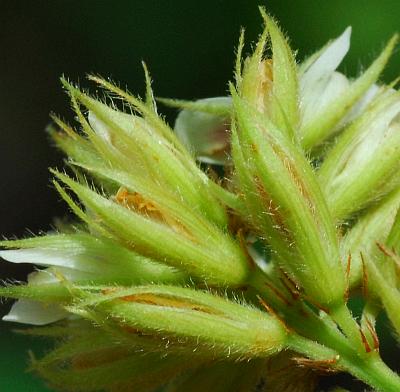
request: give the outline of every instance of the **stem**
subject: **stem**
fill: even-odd
[[[340,370],[344,370],[366,383],[378,391],[387,392],[395,392],[400,391],[400,378],[382,360],[377,352],[373,351],[367,353],[361,338],[360,329],[358,324],[345,304],[340,305],[332,309],[329,315],[324,317],[307,310],[300,301],[293,303],[290,307],[286,307],[269,293],[264,283],[267,278],[263,273],[255,271],[253,278],[250,282],[251,286],[259,292],[269,303],[283,314],[286,322],[299,333],[307,337],[293,333],[288,336],[288,348],[317,361],[325,362],[327,366],[331,366]],[[344,333],[339,332],[337,324]]]
[[[250,285],[277,311],[284,315],[284,319],[287,323],[289,327],[296,330],[296,332],[312,340],[315,340],[328,347],[340,347],[341,352],[352,352],[353,348],[347,339],[338,329],[336,323],[331,320],[328,316],[324,318],[320,315],[318,315],[308,308],[302,301],[298,300],[293,303],[289,307],[281,302],[268,290],[265,281],[269,279],[261,270],[255,270]]]
[[[339,370],[345,370],[354,376],[372,387],[377,391],[386,392],[396,392],[400,391],[400,377],[395,373],[384,363],[375,351],[363,357],[358,356],[356,352],[351,355],[344,355],[339,352],[323,346],[316,342],[307,339],[295,334],[288,336],[288,347],[293,350],[317,361],[326,361],[326,364],[338,369]]]
[[[303,354],[312,359],[319,361],[330,360],[338,356],[337,352],[318,343],[308,339],[296,334],[291,334],[288,338],[287,344],[288,348],[299,353]]]
[[[359,353],[365,353],[366,349],[365,344],[363,342],[360,328],[357,322],[353,317],[350,311],[344,303],[331,309],[330,314],[331,318],[336,322],[346,336],[349,341],[354,344],[355,347]]]
[[[385,364],[377,353],[372,353],[372,355],[364,361],[361,362],[359,359],[355,358],[351,361],[347,360],[343,360],[342,363],[347,371],[357,378],[363,381],[372,387],[377,391],[386,392],[396,392],[400,391],[400,377]]]

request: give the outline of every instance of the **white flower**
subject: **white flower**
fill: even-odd
[[[337,69],[350,49],[351,27],[348,27],[340,36],[318,52],[302,65],[299,70],[301,122],[303,126],[324,111],[331,104],[341,97],[343,93],[351,88],[351,81],[342,73],[337,71]],[[342,119],[337,128],[349,122],[360,114],[368,105],[376,95],[379,90],[378,86],[374,83],[352,108],[348,114]]]
[[[179,139],[196,157],[200,162],[215,164],[223,164],[227,163],[229,157],[230,133],[230,120],[229,115],[224,116],[205,112],[189,110],[182,110],[176,118],[174,129]],[[231,98],[227,97],[216,97],[196,101],[201,104],[216,105],[222,104],[227,106],[231,106]]]
[[[361,76],[355,79],[350,79],[337,70],[350,48],[351,27],[348,27],[340,36],[315,53],[308,59],[298,66],[297,72],[298,86],[298,98],[299,122],[294,131],[298,136],[305,150],[311,150],[350,123],[365,111],[377,95],[380,89],[376,82],[392,51],[396,38],[391,39],[381,54]],[[183,109],[178,116],[174,128],[177,135],[183,144],[192,151],[200,162],[215,164],[227,164],[229,160],[230,145],[229,120],[229,109],[231,105],[230,97],[214,97],[193,102],[177,101],[170,101],[166,103]],[[264,114],[268,116],[271,100],[266,99]],[[215,109],[225,105],[227,111],[222,114]],[[271,85],[277,82],[271,75]],[[271,94],[271,86],[264,94]],[[274,60],[262,60],[270,64]]]
[[[304,148],[309,151],[326,140],[366,110],[378,92],[380,88],[375,84],[393,50],[397,37],[393,37],[379,56],[364,73],[355,79],[349,79],[337,70],[350,47],[351,28],[349,27],[338,37],[304,62],[299,68],[300,104],[300,122],[299,135]]]
[[[363,208],[369,203],[380,198],[397,187],[399,183],[398,176],[400,153],[400,94],[388,88],[382,88],[370,105],[350,126],[345,129],[335,146],[329,151],[318,173],[320,185],[324,191],[332,213],[337,219],[343,219]]]
[[[346,76],[336,70],[347,53],[350,47],[351,27],[348,27],[339,37],[318,52],[302,65],[299,73],[301,120],[302,124],[306,124],[317,115],[323,111],[329,104],[340,96],[345,90],[349,88],[349,81]]]
[[[122,284],[134,284],[159,280],[165,282],[178,280],[183,276],[168,266],[160,265],[125,248],[113,241],[102,238],[97,238],[89,234],[82,233],[69,235],[55,234],[13,242],[5,243],[6,247],[19,247],[19,249],[0,250],[0,257],[9,262],[16,263],[26,263],[47,268],[31,273],[28,277],[28,286],[51,285],[60,286],[64,281],[75,282],[102,282],[106,281]],[[38,325],[43,325],[64,318],[67,314],[60,305],[50,305],[29,299],[20,299],[12,307],[10,312],[2,319],[10,321]]]

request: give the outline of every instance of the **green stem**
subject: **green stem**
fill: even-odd
[[[318,343],[308,339],[296,334],[291,334],[288,338],[287,344],[288,348],[292,350],[305,355],[309,358],[318,361],[331,360],[336,358],[339,356],[337,352]]]
[[[377,353],[371,353],[371,356],[365,360],[361,362],[359,358],[355,358],[350,361],[344,358],[342,362],[345,369],[354,376],[363,381],[372,387],[377,391],[386,392],[396,392],[400,391],[400,377],[385,364]]]
[[[352,343],[359,353],[365,353],[366,348],[363,342],[360,328],[357,322],[353,317],[350,311],[347,306],[343,303],[335,307],[330,310],[330,316],[337,324],[341,329],[346,336],[348,340]]]
[[[367,353],[361,338],[359,327],[345,304],[334,307],[329,315],[318,315],[309,310],[299,301],[288,307],[279,302],[267,289],[265,285],[266,276],[256,271],[250,283],[252,287],[276,309],[282,313],[289,326],[305,337],[292,333],[288,339],[288,348],[317,361],[326,361],[326,364],[338,369],[346,371],[375,389],[384,392],[400,391],[400,378],[383,362],[378,353],[374,351]],[[344,335],[339,331],[338,324]]]
[[[295,301],[289,306],[281,302],[267,287],[265,281],[271,279],[259,270],[255,270],[250,284],[272,308],[284,315],[284,319],[290,328],[295,329],[300,334],[313,340],[316,340],[322,344],[329,347],[340,345],[341,351],[346,352],[352,352],[352,347],[346,338],[338,329],[336,324],[328,317],[323,317],[315,313],[311,310],[300,300]]]
[[[377,391],[386,392],[396,392],[400,391],[400,377],[395,373],[384,363],[376,352],[372,352],[362,357],[358,356],[356,352],[351,355],[343,355],[340,351],[336,351],[321,345],[318,343],[302,337],[298,335],[294,334],[289,336],[288,341],[288,347],[293,350],[317,361],[325,361],[327,365],[340,370],[345,370],[354,376],[372,387]]]

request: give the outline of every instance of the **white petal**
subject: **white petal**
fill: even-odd
[[[332,188],[340,188],[348,176],[353,175],[363,169],[367,165],[373,155],[377,153],[380,148],[384,145],[390,145],[393,139],[399,131],[398,127],[398,123],[400,111],[400,100],[393,103],[374,118],[370,122],[364,132],[360,133],[358,139],[352,142],[353,148],[348,148],[345,168],[340,172],[332,182]]]
[[[8,321],[28,324],[37,325],[45,325],[57,321],[66,317],[69,314],[57,304],[44,304],[38,301],[24,300],[16,301],[12,307],[9,313],[3,317],[3,321]]]
[[[326,46],[308,67],[300,77],[300,102],[302,121],[302,125],[306,124],[310,121],[346,90],[349,85],[348,79],[342,74],[335,71],[348,51],[350,46],[351,27],[348,27],[342,35]]]
[[[400,110],[400,100],[389,107],[383,114],[370,124],[367,131],[363,136],[357,149],[353,152],[354,156],[352,158],[358,164],[364,161],[368,161],[369,158],[380,145],[388,141],[393,132],[398,132],[398,127],[396,123]]]
[[[329,77],[331,73],[335,71],[340,64],[347,53],[350,47],[351,27],[348,27],[341,35],[326,47],[304,73],[301,79],[300,84],[302,90],[305,89],[311,88],[315,81],[317,81],[322,78]]]
[[[309,93],[302,98],[302,122],[306,123],[327,107],[330,103],[335,101],[349,87],[349,81],[344,75],[338,72],[333,72],[330,76],[315,82],[313,89],[308,92]]]
[[[84,272],[68,268],[60,267],[50,267],[45,269],[32,272],[28,276],[28,283],[31,285],[37,285],[55,283],[59,283],[61,277],[66,279],[70,281],[89,280],[94,278],[95,276],[91,273]]]
[[[351,110],[344,119],[343,118],[342,124],[347,123],[351,121],[364,111],[371,101],[375,98],[380,89],[379,85],[373,84],[361,98],[353,107]]]
[[[216,164],[222,164],[227,163],[230,145],[230,125],[228,116],[219,115],[198,111],[185,109],[181,111],[176,119],[174,129],[181,142],[191,151],[196,155],[197,160],[207,163]],[[197,101],[206,104],[217,104],[231,105],[231,99],[227,97],[216,97],[204,99]]]
[[[93,130],[102,138],[108,142],[111,143],[111,136],[110,131],[107,125],[103,122],[91,111],[89,111],[88,118],[89,123]]]
[[[32,248],[28,249],[4,250],[0,251],[0,257],[10,262],[17,263],[28,263],[43,266],[58,266],[89,271],[95,270],[95,265],[91,266],[89,262],[85,262],[85,257],[72,249],[71,252],[52,249]]]
[[[62,263],[59,257],[59,252],[54,250],[32,249],[13,249],[11,250],[4,250],[0,251],[0,256],[7,261],[14,263],[28,263],[46,266],[59,264],[64,265],[69,263],[64,260],[63,259]]]

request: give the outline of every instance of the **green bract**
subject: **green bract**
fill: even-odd
[[[229,83],[230,96],[188,101],[162,98],[160,102],[180,109],[173,130],[159,115],[145,64],[146,96],[143,101],[97,75],[88,77],[104,93],[100,99],[62,78],[62,83],[71,100],[77,123],[74,127],[54,116],[49,136],[67,156],[65,170],[52,169],[54,186],[74,214],[73,220],[44,235],[26,239],[1,241],[0,257],[12,263],[33,263],[38,269],[29,275],[26,284],[6,284],[0,288],[0,296],[17,300],[3,320],[38,326],[22,332],[54,339],[57,346],[41,358],[32,357],[31,368],[57,390],[80,391],[197,392],[316,391],[319,372],[346,371],[378,391],[400,391],[400,377],[384,364],[379,353],[379,337],[374,326],[379,315],[385,311],[397,337],[400,333],[400,244],[400,96],[393,84],[386,86],[377,81],[395,47],[397,36],[392,38],[380,55],[362,75],[352,81],[337,69],[350,47],[351,28],[300,64],[278,24],[261,9],[265,27],[251,54],[244,58],[244,31],[240,36],[233,82]],[[348,300],[361,295],[363,307],[360,319],[354,319]]]

